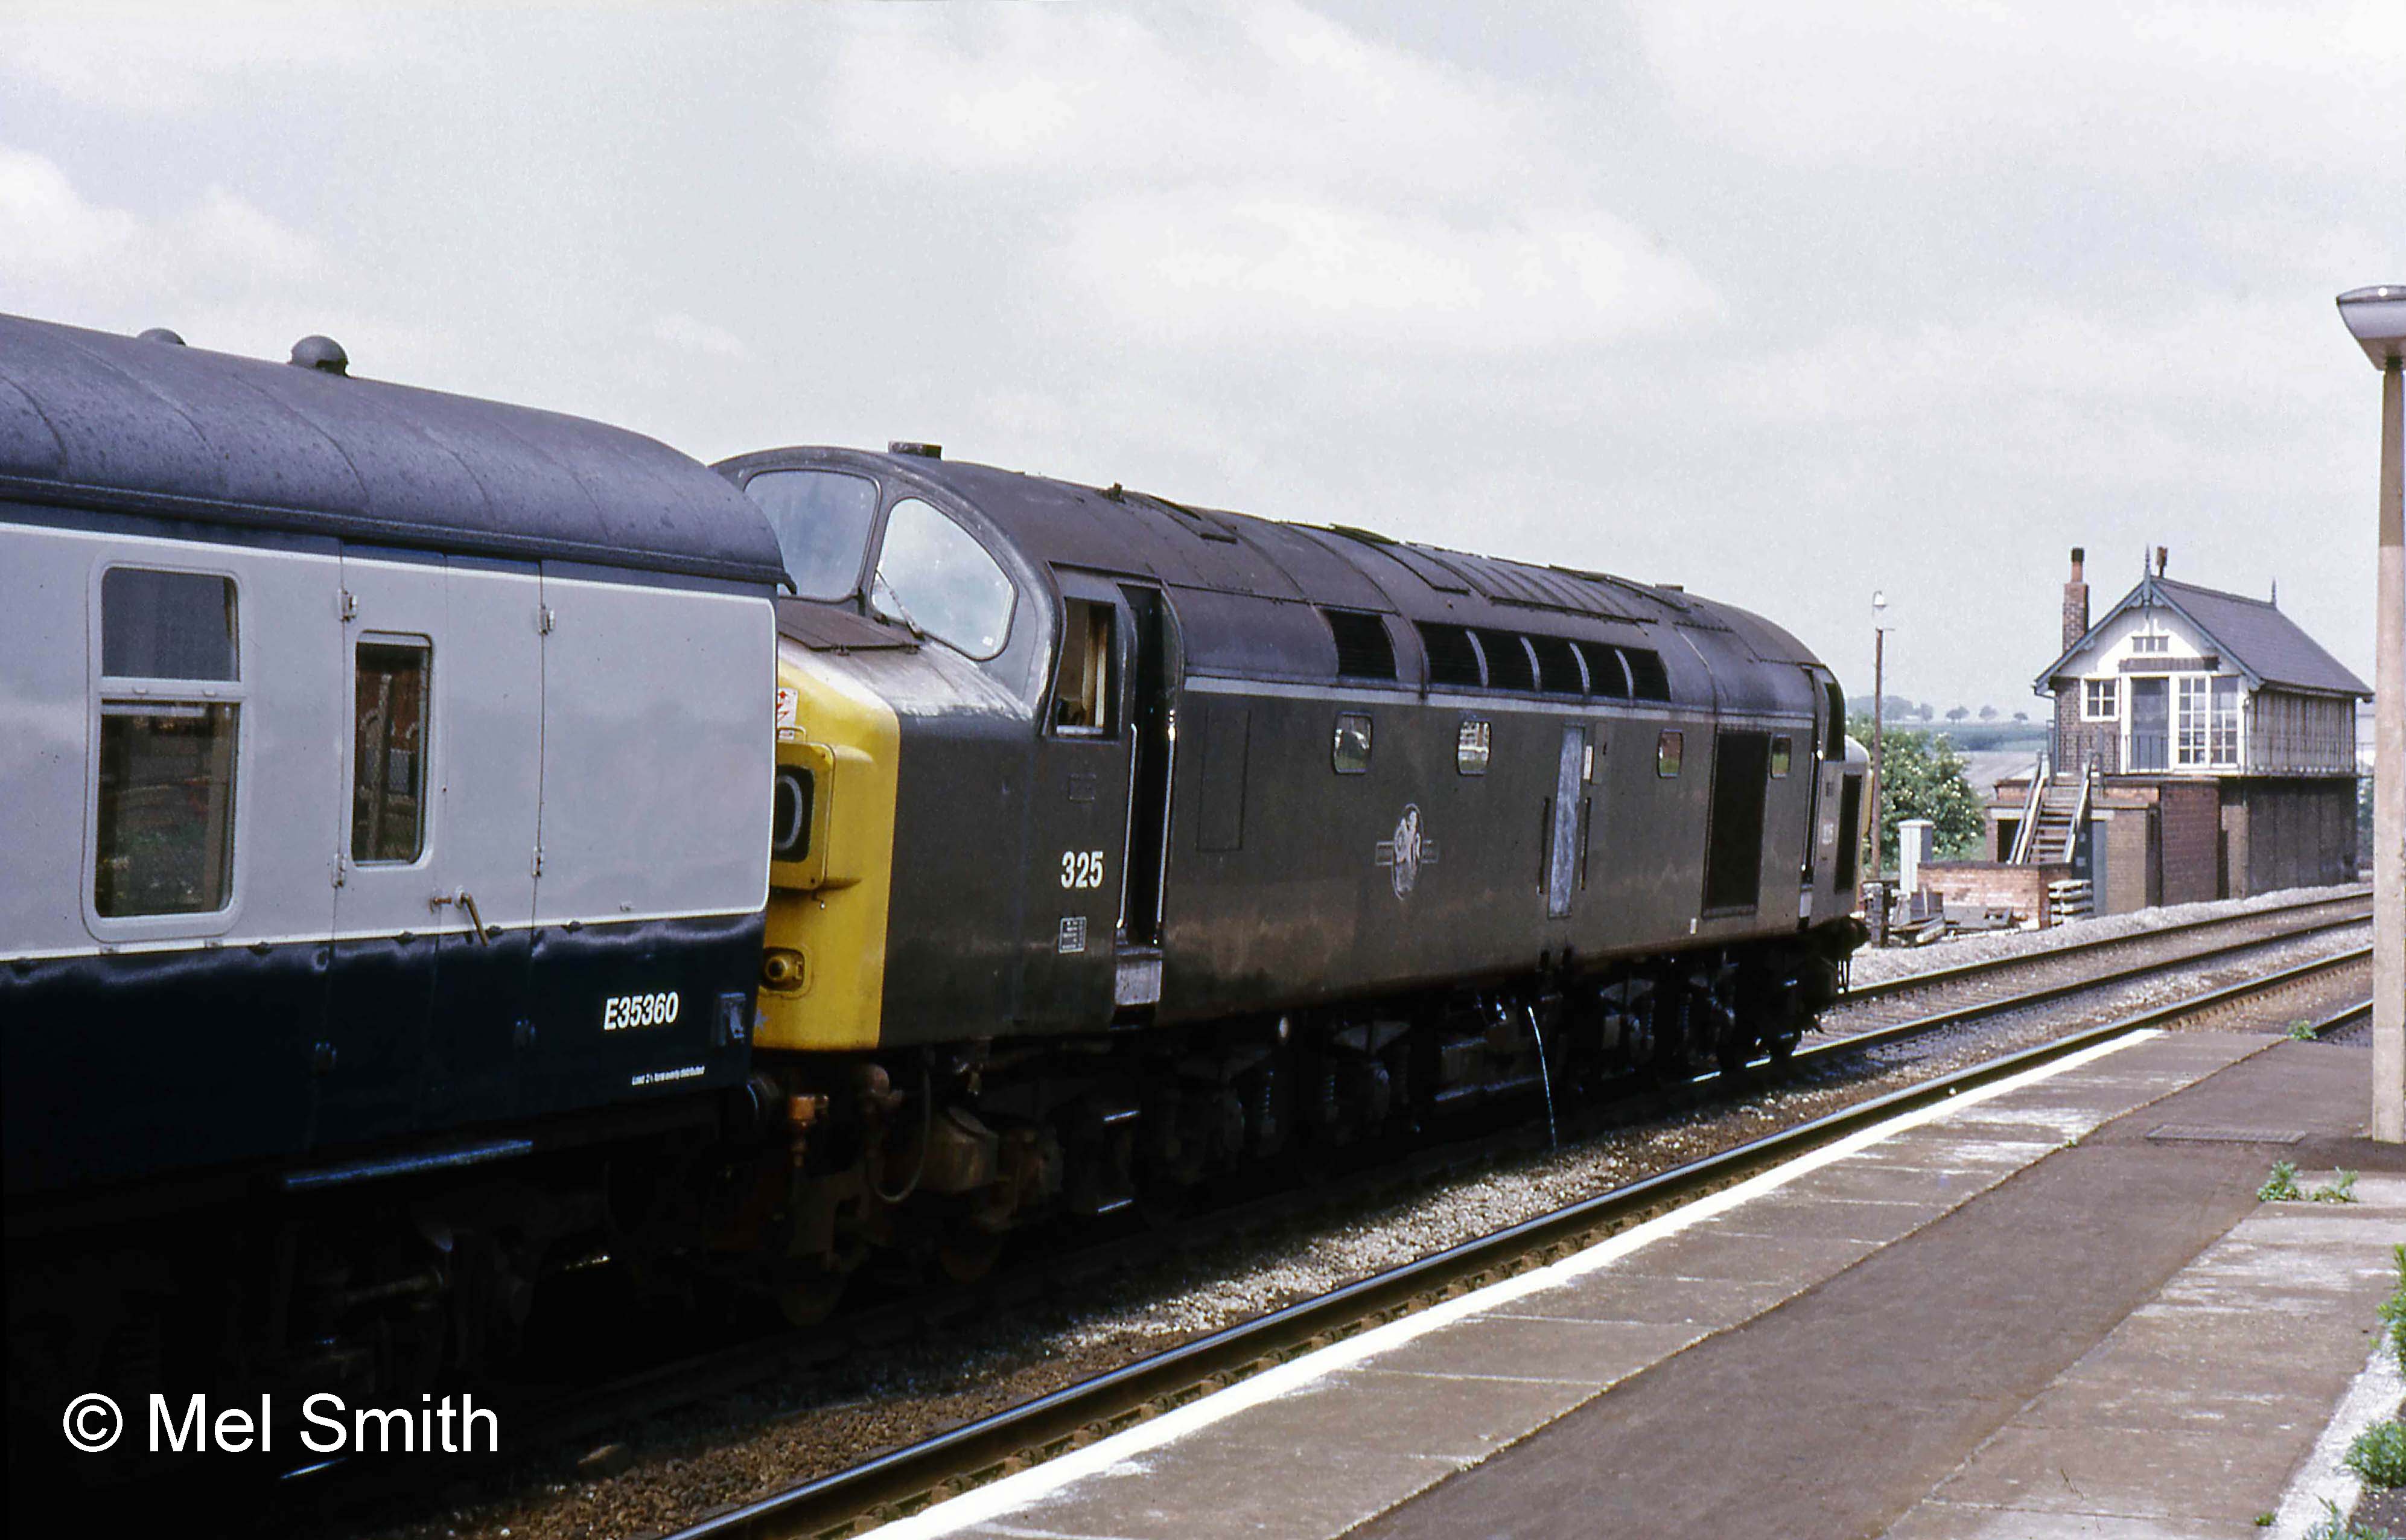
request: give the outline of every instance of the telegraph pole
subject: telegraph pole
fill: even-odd
[[[1875,658],[1874,738],[1868,792],[1869,811],[1867,821],[1870,844],[1869,865],[1875,888],[1879,885],[1884,876],[1881,802],[1884,770],[1884,644],[1887,627],[1881,624],[1887,604],[1884,591],[1875,590],[1872,600],[1875,612]]]

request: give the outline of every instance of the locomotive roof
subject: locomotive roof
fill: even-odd
[[[723,479],[657,440],[581,417],[0,314],[0,497],[70,506],[115,508],[235,526],[496,556],[562,559],[765,585],[785,580],[775,539],[759,511]]]
[[[1263,626],[1277,627],[1267,605],[1299,605],[1386,612],[1410,621],[1641,643],[1652,628],[1669,626],[1726,634],[1759,661],[1812,665],[1819,660],[1787,631],[1755,615],[1684,592],[1598,572],[1531,564],[1408,542],[1342,526],[1314,527],[1187,504],[1116,487],[1104,489],[967,461],[829,448],[795,448],[743,456],[720,467],[739,478],[756,469],[810,464],[866,469],[898,486],[915,482],[941,488],[984,516],[1030,559],[1048,565],[1144,576],[1189,592],[1180,610],[1191,650],[1220,654],[1219,637],[1193,635],[1196,627],[1227,634],[1231,666],[1250,673],[1246,655],[1257,654],[1261,671],[1280,671]],[[1196,594],[1226,594],[1227,600],[1197,605]]]

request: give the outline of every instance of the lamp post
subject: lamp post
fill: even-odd
[[[1882,623],[1888,603],[1883,590],[1875,590],[1872,600],[1875,615],[1875,659],[1874,737],[1869,792],[1870,869],[1875,889],[1884,878],[1881,800],[1884,770],[1884,644],[1887,629]]]
[[[2383,376],[2376,607],[2374,819],[2373,1067],[2371,1137],[2384,1142],[2406,1142],[2406,516],[2401,436],[2406,436],[2406,388],[2401,388],[2401,371],[2406,369],[2406,284],[2357,289],[2337,296],[2342,318]]]

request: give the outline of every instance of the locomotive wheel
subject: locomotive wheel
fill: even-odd
[[[960,1225],[949,1229],[936,1250],[936,1260],[943,1274],[954,1282],[965,1284],[977,1282],[990,1272],[1006,1246],[1003,1234],[986,1232],[970,1225]]]
[[[840,1302],[850,1276],[846,1272],[813,1264],[785,1278],[776,1295],[781,1311],[789,1323],[800,1328],[814,1325],[828,1318]]]
[[[1790,1061],[1800,1041],[1801,1034],[1791,1030],[1782,1030],[1774,1033],[1763,1043],[1773,1067],[1785,1067]]]

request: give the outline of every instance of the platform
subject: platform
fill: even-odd
[[[1052,1462],[963,1495],[880,1533],[1130,1540],[1193,1536],[1390,1537],[1649,1535],[1895,1536],[1895,1540],[2258,1536],[2373,1349],[2374,1309],[2395,1279],[2389,1248],[2406,1236],[2406,1155],[2359,1141],[2368,1066],[2361,1052],[2259,1035],[2139,1034],[1872,1128],[1557,1263],[1337,1344]],[[2274,1160],[2364,1170],[2353,1205],[2261,1205],[2254,1192]]]

